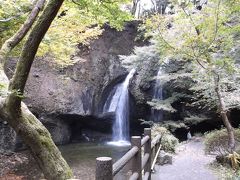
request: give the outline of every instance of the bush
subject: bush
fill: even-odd
[[[205,152],[208,154],[215,154],[219,156],[225,156],[225,155],[230,153],[228,146],[228,136],[227,131],[226,129],[223,129],[219,130],[215,130],[210,132],[206,134],[205,135],[204,141],[205,147]],[[240,129],[234,129],[235,138],[236,144],[236,150],[238,153],[240,149],[239,148],[238,143],[240,140]]]
[[[224,166],[221,164],[214,162],[215,163],[211,163],[210,166],[211,170],[213,170],[215,175],[216,174],[219,178],[221,180],[239,180],[240,178],[240,171],[238,170],[239,171],[234,170],[228,166]]]
[[[154,124],[152,128],[152,138],[153,138],[159,134],[162,136],[161,139],[162,150],[163,150],[167,152],[175,152],[176,148],[176,146],[177,146],[179,142],[177,138],[172,134],[171,133],[171,132],[164,127],[161,126],[157,124]]]

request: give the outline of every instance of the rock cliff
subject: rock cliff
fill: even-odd
[[[111,132],[111,116],[103,117],[101,113],[103,102],[113,86],[122,81],[127,74],[127,70],[122,67],[119,55],[130,55],[133,51],[135,46],[140,46],[147,45],[149,42],[142,40],[137,40],[139,21],[133,21],[127,23],[122,31],[118,31],[104,24],[104,30],[102,35],[97,39],[92,41],[89,46],[79,44],[75,54],[72,58],[76,63],[63,68],[56,65],[51,57],[47,56],[35,59],[27,83],[25,93],[25,102],[33,113],[45,124],[52,134],[54,141],[58,144],[68,143],[72,139],[81,139],[82,131],[86,128],[106,132]],[[2,148],[12,148],[16,141],[16,137],[5,122],[0,122],[0,144]],[[8,64],[8,76],[11,77],[17,60],[11,59]]]

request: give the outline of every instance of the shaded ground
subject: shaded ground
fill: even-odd
[[[10,153],[0,154],[0,180],[26,180],[39,179],[43,178],[42,174],[37,165],[36,164],[35,160],[32,157],[29,152],[25,151],[26,152],[18,153]]]
[[[167,165],[161,166],[157,165],[155,168],[156,172],[152,175],[152,179],[155,180],[197,180],[201,179],[206,180],[216,180],[218,179],[210,169],[209,166],[208,168],[209,163],[213,162],[215,158],[214,156],[205,155],[204,151],[204,147],[203,143],[201,139],[197,139],[193,140],[190,140],[192,141],[182,143],[177,149],[177,153],[173,156],[173,164],[171,165]]]
[[[64,157],[72,169],[74,174],[75,178],[81,180],[95,180],[95,161],[96,157],[102,156],[106,156],[113,157],[114,161],[120,158],[128,149],[128,147],[113,147],[99,144],[84,143],[79,144],[71,144],[60,147],[60,149]],[[0,180],[36,180],[43,179],[43,175],[39,169],[35,161],[28,151],[25,151],[17,153],[0,154]],[[126,168],[119,172],[115,179],[116,180],[126,180],[127,178]]]

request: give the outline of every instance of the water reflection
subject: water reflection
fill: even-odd
[[[128,151],[130,147],[128,146],[119,147],[107,145],[107,144],[85,143],[79,143],[75,144],[72,144],[66,145],[59,147],[60,151],[62,152],[63,156],[69,164],[70,166],[73,170],[75,177],[76,178],[82,180],[94,180],[95,178],[95,161],[96,157],[105,156],[112,157],[114,162],[120,158]],[[113,179],[116,180],[123,180],[127,179],[127,167],[126,167]]]

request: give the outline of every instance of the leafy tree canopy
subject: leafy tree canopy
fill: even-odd
[[[218,102],[215,91],[214,78],[219,78],[222,95],[225,101],[227,108],[239,107],[240,99],[238,94],[240,89],[239,84],[240,79],[239,68],[239,63],[236,63],[236,57],[234,58],[235,51],[240,39],[240,24],[238,18],[240,14],[240,1],[238,0],[225,1],[221,0],[209,0],[207,5],[203,5],[201,12],[195,8],[193,4],[189,1],[173,2],[175,5],[175,14],[171,15],[163,15],[157,14],[150,17],[145,20],[144,28],[147,28],[147,36],[153,36],[156,41],[156,47],[160,53],[162,61],[167,60],[176,59],[189,61],[193,63],[191,67],[191,74],[187,74],[195,81],[195,85],[191,88],[200,100],[197,102],[201,105],[203,100],[206,106],[215,107]]]
[[[86,0],[66,0],[61,8],[57,17],[52,24],[48,32],[42,42],[40,48],[38,52],[38,56],[42,56],[47,53],[53,56],[59,64],[68,65],[74,63],[74,61],[70,59],[70,55],[73,55],[77,44],[82,43],[86,45],[89,45],[90,40],[98,37],[102,33],[103,29],[101,28],[104,23],[108,23],[112,27],[116,28],[118,30],[122,30],[124,22],[131,19],[131,15],[125,11],[121,10],[121,5],[129,2],[126,0],[122,1],[118,0],[92,0],[94,1]],[[28,0],[21,0],[15,3],[10,0],[4,0],[4,3],[0,3],[0,19],[8,19],[8,17],[14,17],[5,22],[0,22],[0,34],[1,38],[0,45],[15,32],[26,18],[28,12],[32,5]],[[20,44],[13,53],[14,55],[18,56],[21,48]],[[19,9],[27,13],[18,13]]]
[[[28,13],[31,9],[33,4],[28,0],[20,0],[16,1],[8,0],[0,0],[0,45],[1,47],[4,42],[4,41],[13,35],[15,31],[19,29],[19,28],[26,18],[26,17]]]

